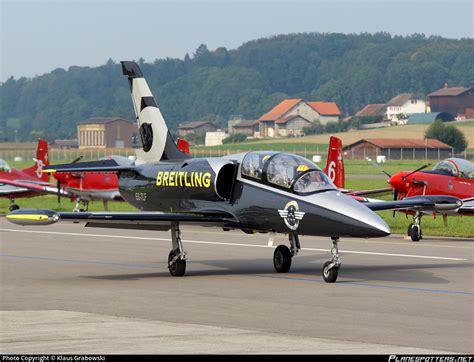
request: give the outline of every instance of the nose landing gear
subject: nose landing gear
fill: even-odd
[[[338,271],[340,267],[341,263],[339,255],[339,251],[338,247],[339,237],[331,237],[333,246],[331,250],[332,260],[324,263],[322,272],[325,282],[330,283],[334,283],[337,279],[338,275]]]

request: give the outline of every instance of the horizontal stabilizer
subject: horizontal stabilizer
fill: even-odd
[[[53,165],[48,167],[43,170],[43,172],[50,173],[79,173],[102,172],[116,172],[133,170],[135,166],[131,165],[119,165],[115,160],[111,159],[106,160],[92,161],[88,162],[74,163]]]

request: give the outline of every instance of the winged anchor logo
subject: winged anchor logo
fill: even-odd
[[[300,211],[298,205],[296,201],[292,201],[288,202],[283,210],[278,210],[278,211],[280,215],[283,219],[287,227],[292,230],[296,230],[297,229],[299,225],[299,221],[304,217],[305,213]]]

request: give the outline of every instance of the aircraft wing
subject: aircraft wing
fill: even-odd
[[[393,210],[408,210],[424,212],[425,211],[443,211],[459,209],[463,205],[463,201],[458,198],[450,196],[430,196],[418,196],[405,198],[401,200],[387,201],[372,199],[365,199],[361,200],[367,207],[374,211]]]
[[[181,224],[190,224],[208,226],[219,226],[232,228],[238,226],[238,221],[230,214],[221,212],[217,212],[197,214],[148,212],[58,212],[46,209],[18,209],[6,215],[7,220],[13,223],[21,225],[46,225],[55,223],[60,221],[64,222],[85,223],[87,227],[151,230],[168,230],[173,222],[178,222]]]
[[[21,193],[34,192],[58,195],[58,189],[55,185],[43,184],[21,181],[16,181],[4,179],[0,179],[0,184],[4,184],[0,188],[0,195],[21,194]],[[61,196],[70,196],[70,194],[64,190],[60,190]]]

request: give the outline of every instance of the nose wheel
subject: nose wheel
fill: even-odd
[[[333,245],[331,250],[332,260],[324,263],[322,272],[324,281],[328,283],[333,283],[337,280],[339,268],[340,268],[341,264],[338,247],[339,237],[331,237]]]

